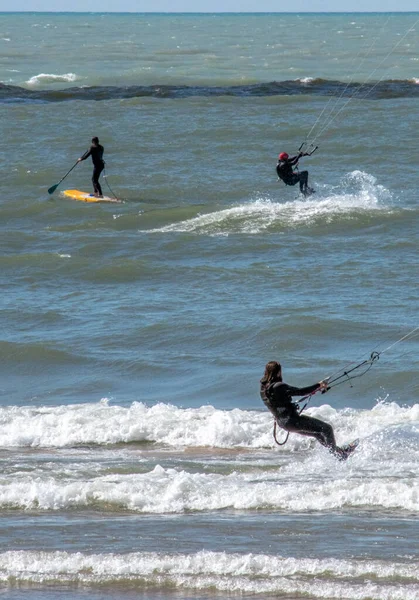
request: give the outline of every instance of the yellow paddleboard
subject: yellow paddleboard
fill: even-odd
[[[74,189],[72,190],[63,190],[62,193],[65,196],[75,200],[80,201],[92,203],[121,203],[121,200],[104,196],[100,198],[88,193],[78,190]]]

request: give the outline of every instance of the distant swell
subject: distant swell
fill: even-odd
[[[113,86],[72,87],[59,90],[37,90],[2,84],[0,82],[0,102],[57,102],[69,100],[95,100],[126,99],[140,97],[147,97],[175,99],[193,97],[212,97],[221,96],[244,97],[261,97],[281,95],[308,95],[353,97],[359,99],[383,99],[419,97],[419,86],[416,80],[390,80],[365,84],[355,82],[348,84],[338,81],[319,79],[304,79],[275,82],[269,82],[249,85],[227,86],[189,86],[185,85]]]

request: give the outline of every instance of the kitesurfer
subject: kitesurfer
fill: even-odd
[[[260,395],[262,400],[273,415],[279,427],[289,432],[297,433],[301,435],[314,437],[333,454],[342,461],[349,455],[348,450],[337,446],[332,426],[322,420],[301,414],[297,405],[292,401],[292,396],[306,396],[314,393],[319,390],[327,390],[327,381],[321,381],[310,386],[302,388],[293,387],[283,382],[281,364],[275,361],[266,363],[264,375],[261,380]]]
[[[287,185],[293,186],[299,183],[301,193],[305,196],[311,195],[314,191],[312,188],[308,187],[308,171],[295,172],[293,169],[298,163],[299,159],[304,156],[308,156],[311,154],[300,152],[295,156],[290,158],[286,152],[281,152],[278,157],[278,162],[276,167],[276,171],[279,179],[280,179]]]
[[[99,142],[99,137],[93,137],[91,141],[92,143],[89,149],[79,158],[77,162],[83,161],[91,156],[93,164],[93,171],[92,180],[94,191],[94,196],[101,198],[103,197],[102,190],[99,180],[100,175],[105,167],[105,163],[103,159],[104,148]]]

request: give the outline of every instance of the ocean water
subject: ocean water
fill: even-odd
[[[0,441],[0,595],[13,599],[165,599],[254,598],[374,600],[413,600],[419,597],[418,536],[419,487],[417,469],[419,456],[418,207],[417,126],[419,102],[419,14],[189,15],[4,13],[0,15],[1,232]],[[366,361],[374,350],[381,355],[364,375],[312,398],[306,412],[332,423],[339,444],[360,437],[360,447],[346,463],[339,463],[313,440],[294,435],[280,448],[272,438],[273,421],[259,399],[258,384],[267,360],[281,360],[286,382],[303,386]],[[64,198],[63,189],[91,190],[91,163],[80,163],[50,196],[47,190],[62,179],[96,134],[105,147],[106,177],[102,179],[104,194],[124,199],[122,204],[87,204]],[[320,147],[302,162],[317,193],[306,199],[276,180],[275,168],[278,151],[296,152],[302,143]]]

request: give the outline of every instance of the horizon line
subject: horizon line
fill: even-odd
[[[294,11],[190,11],[186,10],[182,11],[150,11],[146,10],[142,11],[126,10],[119,11],[113,10],[107,10],[103,11],[97,10],[40,10],[19,10],[0,11],[0,14],[14,14],[19,13],[34,14],[66,14],[70,13],[79,14],[150,14],[159,15],[182,14],[205,15],[203,14],[216,15],[222,14],[227,15],[243,14],[254,15],[291,14],[381,14],[419,14],[419,10],[387,10],[377,11],[361,10],[313,11],[304,10]]]

